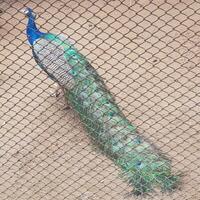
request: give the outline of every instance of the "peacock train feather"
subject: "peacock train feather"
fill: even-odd
[[[50,78],[58,83],[65,90],[65,98],[71,106],[79,115],[89,134],[103,152],[118,166],[122,169],[122,173],[129,184],[133,186],[133,192],[137,195],[143,194],[151,191],[156,187],[160,187],[164,191],[171,191],[177,187],[179,180],[179,176],[172,174],[170,161],[158,152],[150,143],[146,141],[137,133],[136,128],[125,116],[120,110],[113,97],[107,88],[102,79],[97,72],[90,64],[84,56],[78,52],[76,48],[66,39],[63,37],[49,33],[40,32],[37,28],[35,22],[35,15],[30,8],[25,8],[24,12],[28,18],[27,31],[28,40],[32,48],[34,58],[40,67],[47,73]]]

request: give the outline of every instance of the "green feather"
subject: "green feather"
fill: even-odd
[[[96,71],[90,64],[83,55],[78,52],[70,43],[52,34],[47,34],[44,39],[52,41],[57,45],[63,48],[64,57],[71,68],[68,72],[73,78],[74,85],[71,89],[67,88],[65,92],[66,101],[70,103],[72,108],[78,113],[80,118],[84,124],[89,134],[103,152],[118,166],[122,169],[122,173],[125,178],[134,188],[134,194],[138,195],[152,191],[154,187],[159,187],[164,191],[171,191],[178,186],[179,176],[172,174],[170,161],[163,157],[151,144],[147,142],[136,132],[136,128],[125,116],[121,111],[115,102],[114,98],[109,91],[101,78]]]

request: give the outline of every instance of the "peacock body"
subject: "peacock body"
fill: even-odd
[[[57,82],[60,86],[64,88],[66,99],[71,106],[79,115],[89,134],[103,152],[117,165],[122,169],[122,173],[129,184],[133,185],[135,194],[139,195],[153,190],[154,187],[160,186],[163,191],[170,191],[176,188],[179,178],[178,176],[172,174],[170,161],[158,152],[151,144],[147,142],[137,133],[136,128],[125,116],[121,111],[115,102],[114,98],[107,88],[104,82],[95,69],[90,64],[84,56],[78,52],[76,48],[67,40],[63,37],[49,33],[43,33],[38,30],[35,24],[35,16],[31,9],[27,8],[25,12],[29,19],[27,27],[27,34],[29,42],[32,47],[34,57],[39,66],[47,73],[50,78]]]

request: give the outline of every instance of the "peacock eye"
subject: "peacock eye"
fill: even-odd
[[[141,144],[142,142],[140,138],[141,137],[137,137],[132,141],[136,144]]]
[[[73,75],[71,76],[76,76],[77,74],[77,72],[75,70],[71,69],[70,71],[69,69],[69,74]]]
[[[143,166],[141,161],[137,161],[136,164],[137,169],[138,168],[142,168]]]
[[[110,113],[109,111],[109,116],[112,117],[116,114],[115,112],[111,111]]]

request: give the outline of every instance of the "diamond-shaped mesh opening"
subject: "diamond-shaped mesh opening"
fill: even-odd
[[[92,0],[64,0],[60,1],[52,0],[0,0],[0,128],[0,200],[26,199],[37,200],[43,199],[50,200],[72,199],[85,200],[93,200],[126,199],[133,188],[123,178],[119,177],[120,170],[90,139],[82,121],[72,108],[66,110],[63,96],[56,97],[51,95],[57,87],[37,65],[33,58],[31,49],[25,32],[27,19],[20,10],[25,7],[31,7],[38,15],[36,22],[41,31],[64,35],[74,42],[75,46],[88,60],[102,78],[125,116],[129,120],[137,127],[138,134],[147,141],[153,144],[164,155],[171,160],[171,165],[173,172],[182,172],[180,187],[171,193],[154,192],[138,197],[131,194],[130,199],[145,199],[166,200],[171,199],[196,200],[200,199],[200,165],[199,156],[200,136],[199,132],[200,92],[200,31],[200,2],[195,0],[171,1],[123,0]]]

